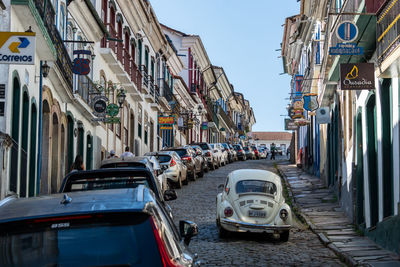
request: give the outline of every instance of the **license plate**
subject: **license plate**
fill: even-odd
[[[266,211],[250,210],[249,209],[248,215],[249,213],[249,217],[266,217]]]

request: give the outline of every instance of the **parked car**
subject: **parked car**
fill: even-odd
[[[260,159],[266,159],[267,157],[266,151],[265,148],[259,148],[259,155]]]
[[[281,241],[288,241],[290,229],[292,225],[292,216],[290,207],[285,202],[281,181],[279,176],[271,172],[263,170],[247,169],[235,170],[229,174],[225,183],[218,187],[224,190],[217,195],[217,217],[216,221],[220,236],[225,237],[231,232],[251,232],[275,234],[280,234]]]
[[[201,143],[194,143],[191,145],[196,145],[200,146],[203,151],[203,154],[207,160],[209,168],[209,169],[214,170],[217,168],[218,168],[218,159],[216,154],[214,153],[212,148],[208,143],[204,142],[199,142]]]
[[[199,266],[197,256],[191,253],[187,246],[191,238],[198,234],[198,228],[195,223],[188,221],[179,221],[179,233],[165,209],[158,202],[152,191],[142,185],[136,188],[109,190],[101,190],[89,192],[75,192],[28,198],[9,197],[0,202],[0,256],[0,267],[23,266],[134,266],[138,267],[157,266]]]
[[[236,144],[234,145],[233,146],[235,150],[236,150],[238,159],[242,160],[246,160],[247,159],[246,154],[243,148],[240,144]]]
[[[182,161],[179,155],[174,151],[161,151],[159,152],[153,152],[145,153],[145,156],[153,156],[157,158],[160,163],[161,167],[164,169],[164,173],[169,183],[171,183],[176,186],[174,187],[181,188],[183,184],[188,184],[187,167]]]
[[[230,149],[233,154],[233,160],[236,161],[238,160],[237,153],[237,152],[234,148],[232,144],[228,144]]]
[[[275,149],[276,153],[276,154],[283,155],[282,147],[276,147],[276,151]]]
[[[186,147],[180,147],[168,148],[162,151],[175,151],[181,158],[183,162],[187,167],[188,173],[188,177],[190,177],[193,181],[196,180],[198,174],[202,175],[202,166],[200,160],[201,159],[196,158],[196,154],[194,150],[194,149],[189,146],[184,146]]]
[[[231,150],[228,143],[223,143],[221,144],[223,147],[223,151],[226,151],[227,152],[228,162],[230,163],[234,161],[234,154]]]
[[[139,167],[146,168],[154,174],[158,181],[160,185],[162,192],[165,192],[168,188],[167,178],[162,169],[159,163],[156,159],[149,157],[144,156],[142,157],[137,156],[133,157],[114,158],[103,160],[100,168],[120,168]]]
[[[222,144],[220,143],[211,143],[210,146],[212,147],[213,151],[217,156],[218,167],[219,166],[226,165],[228,161],[228,155],[227,151],[224,150]]]
[[[254,160],[255,158],[255,154],[251,147],[246,146],[242,149],[244,149],[246,156],[247,159],[251,159]]]
[[[200,146],[196,145],[189,145],[195,150],[196,156],[201,162],[203,173],[203,174],[208,172],[209,170],[209,169],[206,157],[204,156],[203,151]]]
[[[252,149],[255,155],[256,160],[257,159],[260,159],[260,157],[258,149],[256,146],[251,146]]]

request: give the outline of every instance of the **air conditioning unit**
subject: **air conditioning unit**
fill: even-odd
[[[322,107],[316,110],[316,119],[318,124],[323,124],[330,123],[331,120],[330,115],[330,111],[329,107]]]

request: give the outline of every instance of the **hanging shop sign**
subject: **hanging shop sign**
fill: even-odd
[[[118,105],[114,104],[109,104],[106,109],[106,112],[108,116],[113,117],[117,116],[119,112],[119,108]]]
[[[288,109],[288,115],[290,118],[294,118],[293,117],[295,113],[294,114],[294,110],[293,106],[290,106]]]
[[[74,53],[72,54],[77,55],[77,58],[75,58],[73,64],[73,68],[72,70],[74,74],[81,75],[86,75],[90,73],[90,60],[87,58],[81,57],[85,55],[89,56],[91,55],[91,51],[89,50],[76,50],[72,52]]]
[[[300,126],[305,126],[311,123],[311,121],[303,118],[301,119],[297,119],[294,121],[295,125]]]
[[[290,118],[295,119],[305,118],[304,117],[303,112],[304,114],[304,107],[303,109],[304,103],[305,102],[301,99],[299,100],[294,101],[293,106],[293,113],[294,113],[292,117]]]
[[[106,117],[104,120],[105,123],[112,124],[120,123],[120,117]]]
[[[350,64],[340,64],[340,90],[364,90],[375,89],[374,63],[352,63]]]
[[[92,107],[94,111],[93,114],[98,117],[106,116],[105,115],[105,113],[107,108],[107,104],[108,98],[104,96],[97,96],[93,98],[92,103]]]
[[[359,47],[354,43],[339,43],[334,47],[330,47],[329,50],[329,55],[362,55],[363,53],[363,47]]]
[[[184,121],[183,117],[179,117],[178,120],[177,125],[178,123],[178,127],[184,127]]]
[[[32,32],[0,32],[0,64],[10,64],[31,65],[35,65],[35,53],[36,33]]]
[[[208,122],[202,122],[202,130],[207,130],[208,128]]]
[[[343,21],[337,26],[336,31],[336,35],[340,41],[341,40],[343,42],[350,43],[356,40],[358,36],[358,28],[356,24],[354,22],[350,21]]]
[[[304,101],[304,105],[303,106],[305,110],[309,111],[313,111],[317,109],[318,109],[319,106],[317,98],[318,98],[318,95],[313,93],[310,93],[303,96]]]
[[[297,130],[298,128],[299,127],[295,124],[294,120],[290,119],[288,119],[286,118],[284,122],[285,124],[285,130],[289,131],[290,130]]]
[[[175,123],[175,117],[173,116],[159,116],[158,119],[158,123],[161,125],[171,125]]]
[[[172,130],[173,128],[173,127],[171,124],[170,126],[166,125],[162,125],[161,127],[160,125],[160,130]]]
[[[316,112],[316,120],[318,124],[325,124],[330,123],[330,116],[329,107],[320,107]]]
[[[302,97],[301,88],[302,90],[301,86],[303,81],[303,75],[295,75],[293,82],[293,91],[295,92],[294,97],[294,99],[300,99]]]

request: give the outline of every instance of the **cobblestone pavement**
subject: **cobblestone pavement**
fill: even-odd
[[[316,235],[297,222],[295,226],[291,231],[288,242],[281,242],[270,237],[262,235],[237,234],[227,239],[218,238],[218,232],[215,221],[216,215],[216,204],[217,186],[223,183],[228,173],[236,169],[249,168],[264,169],[276,172],[271,160],[260,160],[235,162],[208,173],[203,177],[177,191],[178,199],[169,203],[173,211],[175,221],[177,225],[179,220],[187,219],[196,222],[199,227],[199,235],[193,238],[190,244],[191,250],[199,255],[199,259],[203,262],[204,266],[322,266],[344,266],[331,250],[323,246]]]

